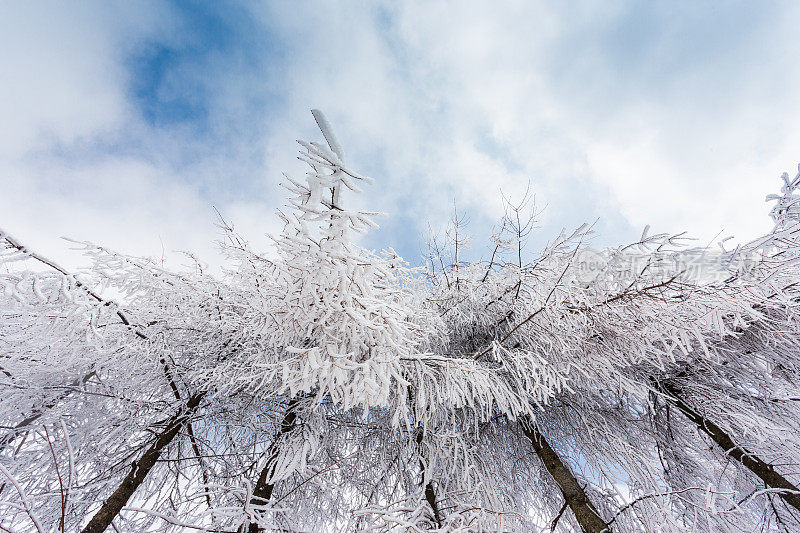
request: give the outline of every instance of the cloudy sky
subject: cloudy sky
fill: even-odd
[[[529,182],[543,211],[533,241],[541,245],[561,229],[596,220],[597,244],[617,244],[637,238],[645,224],[664,232],[687,231],[705,244],[719,235],[750,239],[770,228],[764,196],[779,189],[781,172],[795,173],[800,154],[800,3],[796,2],[608,2],[206,2],[2,2],[0,12],[0,227],[71,266],[80,262],[58,236],[97,241],[125,252],[159,257],[174,250],[193,250],[214,264],[215,207],[258,247],[267,247],[265,233],[279,230],[273,211],[285,202],[278,185],[283,171],[302,176],[294,139],[321,140],[308,109],[321,108],[332,122],[354,169],[377,179],[354,204],[390,214],[363,243],[370,248],[393,247],[417,264],[429,226],[442,228],[455,204],[469,215],[475,257],[483,255],[492,224],[502,212],[500,194],[519,195]]]

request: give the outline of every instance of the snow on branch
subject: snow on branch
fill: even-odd
[[[111,524],[120,531],[435,531],[451,533],[534,530],[569,531],[710,531],[797,530],[800,405],[797,394],[800,365],[800,231],[794,221],[799,176],[785,181],[773,212],[774,232],[720,253],[690,246],[685,236],[643,231],[637,241],[605,249],[594,249],[590,225],[562,232],[535,253],[524,245],[536,217],[527,191],[521,202],[503,198],[508,210],[492,235],[494,246],[486,262],[462,261],[466,220],[456,215],[453,230],[431,247],[430,272],[412,268],[391,249],[376,253],[359,246],[349,233],[372,230],[377,213],[347,209],[344,196],[374,182],[346,165],[344,150],[323,113],[311,111],[325,142],[299,141],[304,177],[284,176],[287,204],[278,214],[284,231],[272,237],[274,255],[253,250],[223,221],[225,269],[215,276],[198,267],[176,270],[91,243],[72,241],[92,264],[73,274],[0,229],[0,529],[16,531],[93,531]]]

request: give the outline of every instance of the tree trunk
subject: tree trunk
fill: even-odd
[[[156,440],[141,457],[138,461],[133,463],[131,470],[111,496],[104,503],[100,509],[82,531],[82,533],[103,533],[111,524],[134,493],[143,482],[156,463],[164,449],[172,442],[192,414],[198,407],[205,393],[199,393],[192,396],[183,408],[170,418],[165,428],[158,436]]]
[[[442,528],[442,521],[436,497],[435,491],[431,482],[430,481],[426,484],[424,493],[426,500],[431,508],[434,520],[438,528]],[[420,460],[419,462],[421,471],[422,481],[424,483],[425,475],[425,465],[422,458],[420,449]],[[423,436],[423,432],[420,428],[417,433],[416,441],[419,449],[421,447]]]
[[[284,418],[273,441],[267,451],[267,460],[265,465],[261,471],[249,503],[253,506],[258,505],[264,505],[270,501],[275,486],[271,479],[274,473],[277,459],[280,453],[279,442],[282,436],[288,434],[296,427],[297,421],[296,410],[300,400],[296,398],[289,402]],[[258,533],[264,530],[256,522],[250,522],[247,533]]]
[[[432,510],[434,519],[436,524],[438,528],[442,528],[442,521],[440,513],[436,499],[436,495],[433,487],[431,482],[426,484],[425,491],[425,497]]]
[[[682,391],[678,386],[668,383],[661,383],[660,388],[670,396],[669,400],[690,420],[695,423],[698,428],[707,435],[728,455],[737,460],[763,481],[770,488],[783,490],[779,494],[785,502],[800,511],[800,489],[776,471],[773,466],[765,462],[747,450],[735,444],[733,440],[724,430],[689,406],[682,398]]]
[[[519,422],[523,432],[532,444],[535,451],[554,480],[558,484],[566,503],[572,511],[583,533],[600,533],[608,530],[608,525],[602,518],[572,473],[538,430],[532,420],[526,417]]]

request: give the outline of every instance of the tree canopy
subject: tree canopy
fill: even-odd
[[[223,221],[225,268],[221,274],[209,273],[199,261],[180,271],[83,241],[74,243],[92,263],[72,273],[0,230],[0,531],[438,531],[442,532],[535,531],[793,531],[800,527],[800,308],[800,211],[796,207],[800,173],[773,196],[774,231],[732,250],[692,248],[683,235],[651,234],[647,227],[638,241],[598,251],[592,247],[590,226],[560,233],[529,260],[523,253],[533,214],[528,197],[512,202],[492,233],[493,250],[488,261],[463,262],[464,222],[456,214],[445,240],[431,239],[426,267],[412,268],[390,248],[374,253],[351,238],[374,227],[377,214],[347,208],[347,195],[374,181],[349,168],[342,147],[322,112],[312,111],[325,142],[301,142],[300,158],[309,168],[302,178],[286,176],[287,206],[277,213],[284,225],[270,252],[260,254]]]

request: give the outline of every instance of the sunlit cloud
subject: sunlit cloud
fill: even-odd
[[[499,194],[520,195],[529,182],[543,212],[533,244],[542,243],[562,228],[594,221],[600,243],[611,244],[637,237],[646,223],[659,231],[688,231],[704,244],[721,235],[749,239],[770,228],[763,196],[778,189],[780,172],[793,170],[800,156],[798,131],[800,67],[793,58],[800,42],[795,27],[800,18],[796,4],[704,6],[617,2],[564,7],[527,2],[501,6],[478,3],[309,3],[232,4],[217,8],[180,3],[115,5],[100,2],[79,7],[40,3],[0,7],[0,77],[0,224],[50,254],[77,265],[58,235],[94,240],[133,253],[158,256],[176,249],[193,249],[213,263],[216,208],[260,248],[269,246],[263,234],[280,230],[272,212],[283,203],[280,172],[302,173],[293,139],[317,136],[309,108],[323,108],[335,126],[353,167],[376,178],[376,184],[349,202],[390,214],[364,242],[369,247],[392,246],[416,263],[429,226],[442,229],[455,204],[470,215],[474,256],[483,255],[492,222],[503,212]]]

